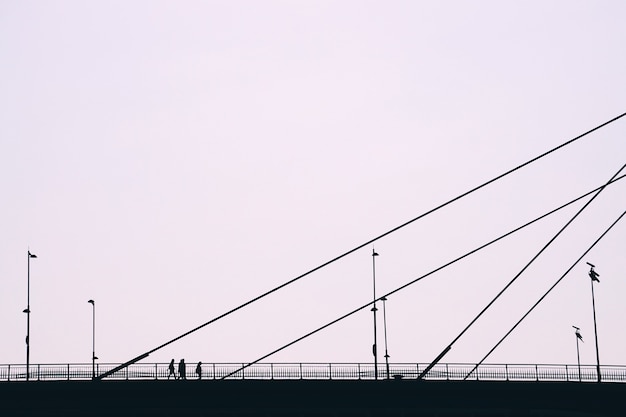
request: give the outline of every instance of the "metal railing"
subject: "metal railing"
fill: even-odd
[[[201,379],[218,380],[234,372],[228,379],[275,380],[371,380],[375,379],[374,364],[367,363],[259,363],[240,370],[246,364],[232,363],[210,363],[201,365]],[[551,365],[505,364],[481,364],[469,375],[475,364],[436,364],[423,379],[455,381],[467,380],[494,381],[520,381],[535,382],[552,381],[575,382],[598,382],[596,365]],[[92,379],[92,363],[87,364],[34,364],[29,367],[29,381],[88,380]],[[176,367],[176,375],[170,375],[168,363],[135,363],[105,378],[109,380],[170,380],[178,379],[178,363]],[[389,365],[389,377],[385,365],[378,366],[379,379],[415,379],[429,364],[398,363]],[[0,382],[26,381],[26,364],[6,364],[0,366]],[[626,383],[626,366],[607,366],[601,366],[602,382]],[[96,363],[96,376],[115,368],[120,364]],[[186,364],[186,379],[199,379],[196,370],[196,364]]]

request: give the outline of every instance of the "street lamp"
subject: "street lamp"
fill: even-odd
[[[387,298],[385,297],[380,298],[383,302],[383,308],[384,326],[384,330],[385,350],[386,372],[386,379],[390,379],[389,362],[389,358],[387,346],[387,336],[386,315],[386,304]]]
[[[596,382],[601,382],[600,363],[599,356],[598,341],[597,330],[596,317],[595,306],[594,285],[594,281],[599,283],[600,282],[598,278],[599,274],[594,270],[595,267],[596,266],[588,262],[586,263],[591,267],[588,274],[591,279],[592,303],[594,323],[595,341],[596,346],[597,368],[597,375],[598,381]]]
[[[584,343],[583,337],[582,336],[580,332],[580,328],[579,328],[575,326],[571,326],[575,329],[576,345],[577,353],[578,367],[579,383],[581,380],[580,359],[579,352],[579,340],[583,342]]]
[[[372,347],[373,354],[374,358],[374,364],[375,366],[374,371],[375,379],[378,380],[377,344],[377,339],[376,316],[376,310],[377,312],[376,303],[376,295],[375,272],[375,258],[380,255],[373,249],[372,251],[373,273],[373,306],[371,310],[373,312],[374,326],[374,343]]]
[[[31,313],[30,306],[30,258],[37,258],[36,254],[32,254],[28,249],[27,256],[27,308],[22,311],[27,314],[27,333],[25,341],[26,343],[26,379],[28,382],[30,374],[29,370],[30,342],[30,311]]]
[[[91,299],[87,302],[92,305],[92,359],[92,379],[96,380],[95,379],[95,360],[99,359],[95,356],[95,301]]]

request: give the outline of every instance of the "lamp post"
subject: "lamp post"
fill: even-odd
[[[95,354],[95,302],[92,298],[87,302],[92,305],[92,359],[92,379],[95,380],[95,360],[98,359]]]
[[[386,379],[390,379],[389,360],[387,341],[387,336],[386,315],[386,304],[387,298],[385,297],[380,298],[383,302],[383,306],[384,328],[385,351],[386,371]]]
[[[36,254],[32,254],[28,249],[27,256],[27,308],[23,312],[27,314],[27,333],[25,341],[26,343],[26,380],[29,381],[30,372],[29,371],[29,367],[30,359],[29,361],[30,351],[30,314],[31,310],[30,309],[30,258],[37,258]]]
[[[591,267],[588,274],[591,279],[592,303],[594,323],[595,341],[596,348],[597,366],[597,375],[598,381],[596,382],[601,382],[600,363],[599,356],[598,341],[597,328],[595,306],[594,285],[594,281],[599,283],[600,282],[598,278],[599,274],[594,270],[595,267],[596,266],[588,262],[586,263]]]
[[[375,258],[380,255],[373,249],[372,251],[373,273],[373,306],[371,310],[373,312],[374,326],[374,343],[372,347],[372,350],[374,358],[374,372],[375,380],[379,379],[378,378],[378,372],[377,349],[377,339],[376,314],[377,310],[376,305],[376,295],[375,272]]]
[[[579,328],[575,326],[571,326],[575,329],[576,345],[577,355],[578,367],[579,383],[581,380],[580,360],[579,351],[579,340],[584,342],[583,338],[580,332],[580,328]]]

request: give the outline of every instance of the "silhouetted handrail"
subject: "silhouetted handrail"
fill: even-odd
[[[375,381],[373,363],[259,363],[229,378],[239,380],[368,380]],[[597,365],[581,365],[580,370],[577,364],[480,364],[472,374],[471,380],[530,382],[555,381],[588,382],[597,383]],[[48,364],[30,365],[30,383],[50,381],[91,381],[92,363],[79,364]],[[122,381],[148,381],[152,380],[165,381],[182,381],[175,376],[169,374],[168,363],[136,363],[111,375],[111,380]],[[468,373],[476,365],[469,363],[440,363],[430,370],[425,379],[441,381],[463,381]],[[402,379],[415,381],[427,364],[421,363],[389,363],[390,374],[394,380]],[[241,363],[202,363],[202,380],[216,382],[222,379],[224,375],[241,366]],[[26,364],[0,365],[0,384],[26,380]],[[604,382],[626,383],[626,365],[602,365],[601,370]],[[186,368],[187,380],[199,380],[195,371],[196,363],[189,363]],[[119,364],[100,363],[95,365],[98,373],[119,367]],[[379,379],[384,384],[385,379]]]

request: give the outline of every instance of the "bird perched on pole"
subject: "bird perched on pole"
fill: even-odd
[[[600,282],[598,278],[599,276],[599,275],[594,269],[595,267],[596,266],[588,262],[587,263],[591,268],[589,272],[589,276],[591,277],[592,281]]]
[[[580,328],[576,327],[577,326],[573,326],[571,327],[575,328],[575,333],[576,337],[584,343],[583,337],[582,336],[580,332]]]

